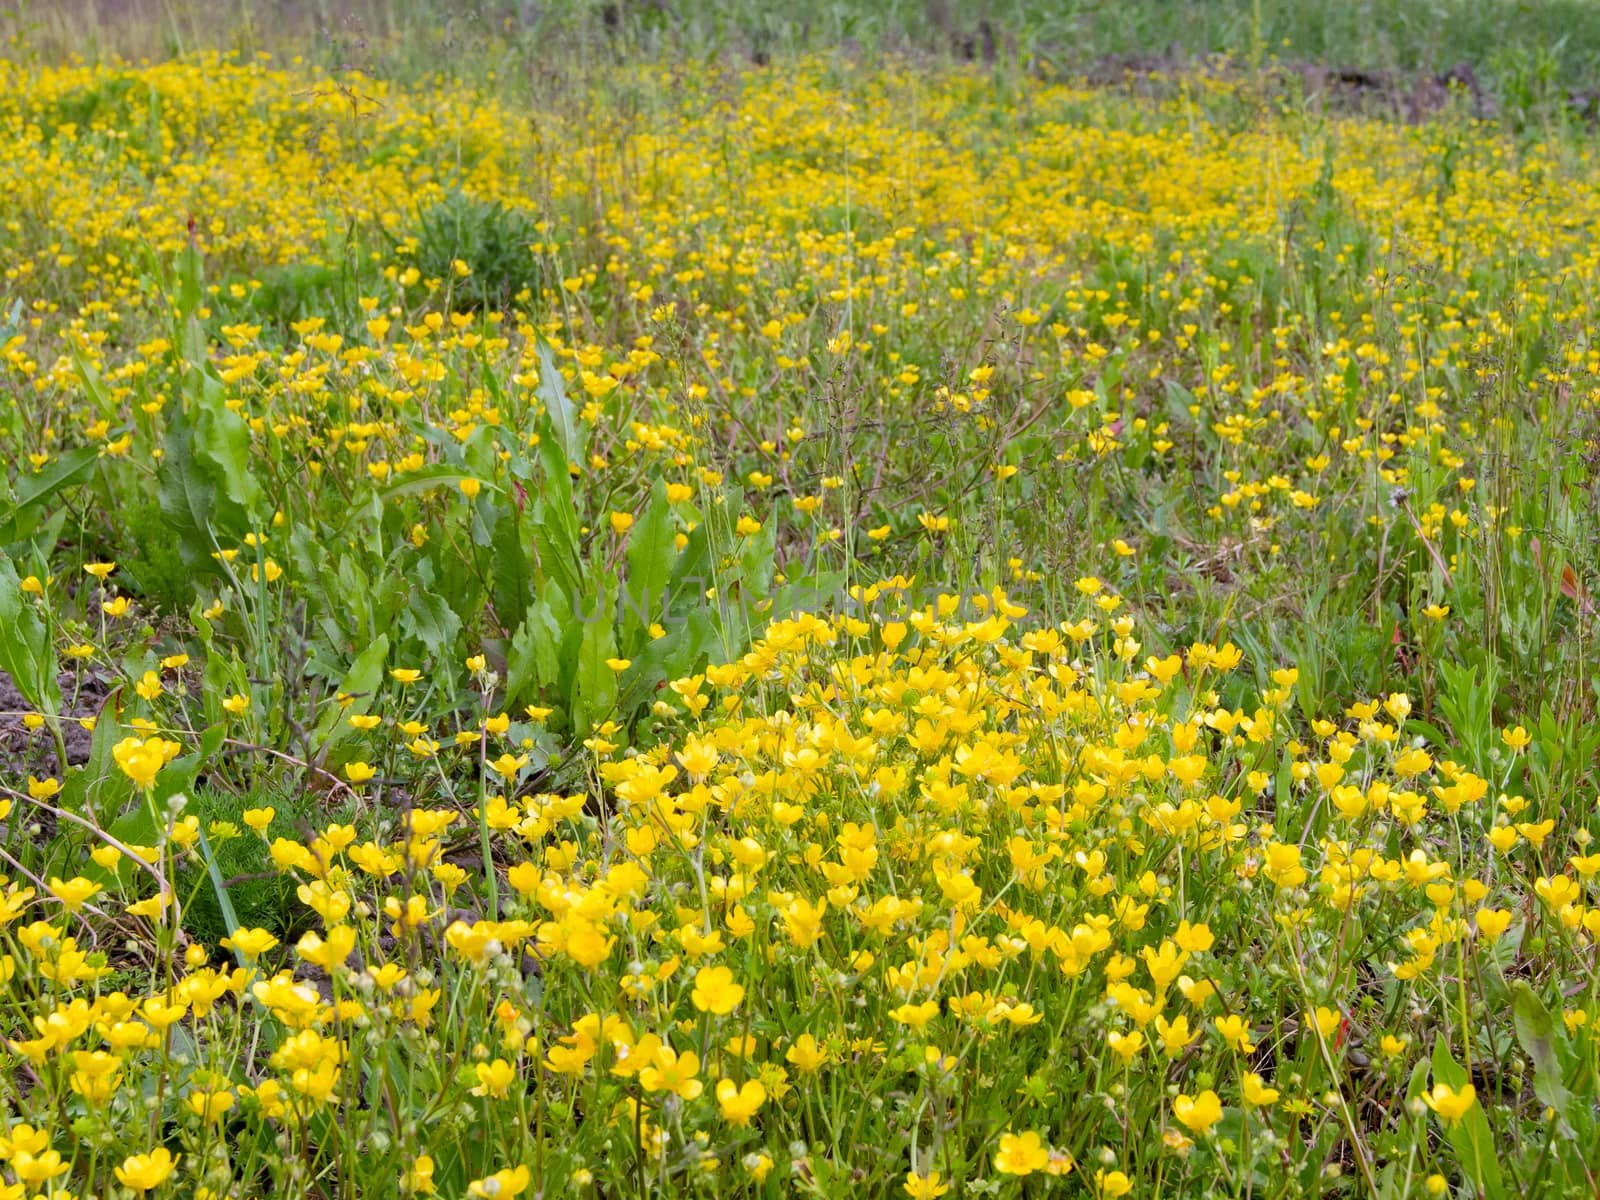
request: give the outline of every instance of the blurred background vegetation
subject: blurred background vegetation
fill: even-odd
[[[1336,69],[1335,87],[1400,87],[1405,76],[1431,75],[1469,82],[1495,110],[1517,112],[1542,104],[1592,110],[1600,93],[1600,5],[1586,0],[1351,0],[1335,4],[1295,0],[612,0],[14,0],[0,11],[0,38],[14,55],[162,57],[200,49],[291,52],[330,69],[355,66],[402,82],[440,72],[495,81],[510,90],[615,57],[696,56],[756,61],[792,53],[899,54],[1009,63],[1092,77],[1125,70],[1180,69],[1222,59],[1236,67],[1300,70],[1310,63]]]

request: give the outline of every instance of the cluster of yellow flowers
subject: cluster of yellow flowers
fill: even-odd
[[[1575,476],[1519,510],[1514,481],[1478,486],[1539,424],[1497,417],[1482,399],[1510,370],[1533,416],[1559,424],[1593,412],[1600,358],[1588,339],[1600,190],[1588,150],[1511,142],[1477,126],[1232,120],[1228,86],[1148,102],[1045,81],[1011,91],[983,72],[801,62],[729,76],[619,67],[615,80],[653,107],[640,127],[605,106],[527,115],[462,86],[401,87],[218,54],[143,66],[0,64],[0,246],[0,386],[0,446],[18,466],[0,521],[0,664],[28,694],[0,812],[0,1197],[639,1194],[940,1196],[1057,1186],[1083,1194],[1385,1194],[1578,1186],[1600,1089],[1596,812],[1556,782],[1583,775],[1556,720],[1515,726],[1476,677],[1445,678],[1453,605],[1496,632],[1527,618],[1583,647],[1594,605],[1555,547],[1573,541]],[[1200,585],[1256,600],[1333,557],[1362,564],[1357,624],[1381,612],[1382,684],[1329,700],[1332,672],[1260,613],[1218,626]],[[483,236],[440,243],[440,211]]]
[[[997,99],[983,77],[885,69],[838,85],[818,63],[743,79],[732,107],[701,104],[696,84],[641,68],[637,85],[663,98],[653,127],[615,145],[588,143],[588,126],[554,117],[534,135],[512,109],[462,89],[398,90],[374,80],[309,79],[292,65],[225,56],[139,67],[0,68],[0,126],[15,149],[1,166],[9,236],[28,249],[5,267],[6,287],[36,295],[23,328],[3,347],[4,371],[61,415],[26,448],[37,469],[85,439],[113,456],[160,454],[177,353],[169,336],[124,345],[123,330],[163,308],[142,258],[203,244],[211,277],[205,314],[219,332],[218,372],[249,426],[262,474],[355,468],[380,488],[439,461],[417,438],[511,424],[520,432],[540,375],[534,340],[546,336],[600,441],[580,469],[603,469],[641,451],[686,468],[724,428],[752,430],[738,473],[757,493],[774,489],[836,539],[853,511],[846,471],[801,455],[823,439],[805,396],[816,375],[839,374],[887,421],[962,414],[979,434],[1057,409],[1074,414],[1039,445],[1005,444],[987,469],[998,486],[1112,455],[1194,478],[1218,537],[1273,555],[1285,537],[1313,540],[1319,504],[1357,478],[1371,498],[1361,514],[1455,563],[1456,542],[1504,516],[1469,503],[1475,479],[1459,472],[1490,431],[1451,402],[1466,399],[1509,334],[1549,328],[1573,349],[1531,384],[1593,400],[1600,357],[1579,335],[1597,252],[1585,234],[1596,194],[1590,165],[1560,152],[1370,122],[1334,121],[1318,135],[1270,123],[1244,134],[1188,118],[1185,104],[1135,105],[1059,84]],[[418,266],[418,209],[456,192],[505,203],[532,219],[517,321],[419,311],[474,268],[460,259],[431,279]],[[403,219],[389,250],[355,250],[359,309],[335,321],[282,300],[284,270],[340,269],[345,234]],[[1288,270],[1331,292],[1315,326],[1291,310],[1260,331],[1245,328]],[[993,325],[1015,349],[949,370],[927,329],[990,339]],[[909,491],[930,466],[914,456],[888,465]],[[1514,290],[1484,276],[1510,255],[1523,264]],[[97,404],[83,404],[82,361],[104,373]],[[1449,160],[1449,190],[1418,191],[1442,158]],[[1402,519],[1387,502],[1392,489],[1420,489]],[[921,512],[921,529],[949,533],[951,513]],[[506,369],[498,388],[479,378],[484,354]],[[529,160],[575,168],[538,172],[539,192],[528,195]],[[851,314],[842,332],[814,312]],[[470,502],[487,481],[459,481]],[[964,453],[996,451],[977,434]],[[1173,453],[1198,435],[1203,451]],[[1300,227],[1309,206],[1323,227]],[[1017,126],[991,137],[985,121]],[[1433,593],[1416,607],[1445,611]]]
[[[1173,661],[1141,657],[1135,622],[1108,603],[1056,628],[1035,624],[1001,592],[910,606],[893,579],[862,592],[858,615],[779,621],[741,658],[674,682],[659,707],[672,735],[651,750],[623,753],[600,732],[588,744],[601,794],[492,796],[483,807],[509,887],[497,912],[471,908],[465,872],[447,851],[461,812],[415,807],[374,838],[337,823],[301,840],[278,833],[271,808],[243,814],[316,922],[276,971],[262,968],[279,939],[242,927],[218,947],[175,948],[133,995],[70,931],[87,900],[120,901],[162,942],[166,909],[135,899],[144,875],[50,882],[61,911],[27,918],[37,896],[15,883],[4,894],[6,1004],[32,1031],[7,1041],[27,1084],[8,1101],[31,1113],[83,1112],[73,1129],[16,1126],[2,1153],[17,1180],[36,1187],[139,1124],[150,1084],[172,1088],[169,1142],[115,1168],[122,1184],[144,1191],[189,1162],[217,1196],[252,1180],[233,1148],[267,1129],[312,1153],[325,1122],[382,1132],[372,1147],[406,1152],[406,1188],[427,1194],[446,1160],[476,1196],[518,1195],[535,1171],[593,1172],[591,1126],[625,1142],[648,1173],[718,1172],[756,1121],[765,1132],[755,1170],[809,1171],[870,1108],[816,1106],[826,1095],[879,1096],[889,1082],[916,1101],[908,1195],[930,1196],[983,1173],[1062,1175],[1091,1160],[1100,1194],[1123,1195],[1122,1114],[1144,1114],[1180,1164],[1230,1120],[1233,1137],[1284,1148],[1331,1125],[1373,1171],[1382,1165],[1340,1113],[1356,1066],[1400,1080],[1437,1034],[1445,1056],[1474,1054],[1473,1026],[1504,1027],[1483,981],[1516,961],[1568,973],[1600,944],[1599,863],[1582,830],[1556,834],[1553,798],[1493,795],[1490,781],[1400,734],[1410,701],[1394,693],[1317,724],[1317,745],[1296,742],[1283,719],[1293,668],[1249,712],[1219,706],[1216,690],[1241,661],[1236,646],[1194,644]],[[479,1160],[411,1115],[466,1103],[518,1156],[510,1167]],[[1453,1127],[1475,1106],[1475,1089],[1435,1069],[1424,1103]],[[1094,1064],[1087,1085],[1117,1103],[1093,1113],[1049,1082],[1064,1055]],[[119,767],[142,788],[170,752],[133,737],[116,747]],[[1005,1079],[1021,1098],[990,1109],[962,1097],[976,1079]],[[1588,997],[1563,1012],[1559,1032],[1587,1047],[1593,1011]],[[1507,731],[1506,760],[1526,751],[1526,734]],[[175,855],[194,850],[169,827]]]

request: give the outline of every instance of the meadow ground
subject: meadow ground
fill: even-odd
[[[1208,3],[1012,7],[692,4],[147,6],[131,1],[0,17],[0,455],[0,1197],[777,1196],[1592,1196],[1600,1190],[1600,682],[1594,593],[1600,584],[1600,182],[1588,5]]]

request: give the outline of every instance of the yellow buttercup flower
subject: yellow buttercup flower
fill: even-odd
[[[1460,1121],[1476,1102],[1476,1088],[1470,1083],[1463,1084],[1459,1090],[1443,1082],[1437,1082],[1431,1090],[1424,1092],[1422,1097],[1427,1106],[1435,1112],[1446,1125],[1453,1125]]]
[[[48,891],[60,901],[68,912],[76,912],[103,889],[92,881],[80,876],[67,881],[52,876],[48,883]]]
[[[752,1117],[765,1101],[767,1096],[766,1089],[759,1080],[748,1080],[739,1085],[730,1079],[723,1079],[717,1084],[716,1095],[722,1116],[730,1125],[741,1126],[748,1125]]]
[[[164,1147],[158,1147],[147,1153],[128,1156],[115,1170],[115,1176],[124,1186],[142,1194],[161,1186],[173,1174],[178,1160]]]
[[[471,1090],[471,1094],[475,1096],[502,1099],[508,1095],[508,1090],[517,1077],[514,1067],[504,1059],[496,1059],[489,1063],[479,1063],[474,1065],[474,1073],[478,1082]]]
[[[1266,1107],[1276,1103],[1279,1098],[1279,1091],[1266,1085],[1260,1075],[1253,1072],[1247,1072],[1241,1079],[1241,1093],[1246,1104],[1252,1107]]]
[[[941,1182],[942,1177],[940,1171],[935,1170],[920,1174],[914,1171],[907,1174],[902,1185],[902,1189],[909,1200],[936,1200],[950,1191],[950,1186]]]
[[[1194,1096],[1180,1094],[1173,1102],[1173,1115],[1192,1132],[1204,1136],[1222,1118],[1222,1107],[1219,1096],[1209,1088]]]
[[[268,952],[279,944],[279,939],[267,930],[257,928],[237,929],[229,936],[222,939],[219,944],[224,948],[232,950],[248,960],[253,960]]]
[[[407,1195],[433,1195],[437,1189],[433,1179],[435,1164],[432,1157],[424,1154],[417,1157],[405,1173],[401,1182],[402,1189]]]
[[[176,756],[180,748],[178,743],[154,736],[141,739],[134,735],[120,740],[113,748],[113,758],[121,770],[140,788],[150,788],[164,765]]]
[[[1008,1175],[1026,1176],[1046,1169],[1050,1160],[1050,1152],[1038,1132],[1029,1130],[1021,1134],[1002,1133],[994,1161],[994,1167],[998,1172]]]
[[[745,988],[734,981],[732,970],[726,966],[702,967],[694,977],[692,1003],[697,1010],[718,1015],[728,1015],[739,1005],[745,995]]]
[[[468,1186],[469,1195],[487,1200],[511,1200],[527,1189],[531,1178],[529,1166],[521,1165],[515,1168],[503,1169],[486,1178],[471,1181]]]

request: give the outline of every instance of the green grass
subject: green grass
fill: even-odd
[[[36,53],[159,54],[214,48],[293,50],[324,66],[358,65],[408,80],[441,70],[480,79],[492,74],[506,88],[541,87],[541,78],[642,57],[755,58],[810,52],[854,54],[913,53],[955,60],[1046,62],[1069,73],[1108,65],[1115,59],[1179,69],[1199,57],[1225,56],[1237,65],[1306,64],[1408,76],[1468,67],[1507,111],[1559,104],[1564,95],[1600,89],[1600,12],[1583,0],[1358,0],[1334,6],[1293,0],[1069,0],[1055,4],[1033,0],[887,0],[883,3],[728,0],[676,4],[652,0],[567,0],[535,5],[506,0],[467,7],[433,0],[281,3],[231,0],[221,8],[179,0],[74,0],[51,6],[22,0],[0,24],[15,48]]]
[[[1600,1108],[1599,813],[1600,416],[1594,134],[1570,100],[1592,84],[1600,18],[1589,6],[1470,4],[670,4],[197,6],[171,1],[13,12],[0,125],[14,140],[0,225],[0,663],[28,711],[1,715],[24,748],[0,764],[0,1125],[40,1127],[78,1194],[283,1195],[447,1194],[906,1195],[1068,1195],[1487,1197],[1586,1194]],[[1408,108],[1417,80],[1465,63],[1484,89]],[[46,770],[72,720],[94,719],[87,763]],[[3,1141],[0,1186],[50,1163]],[[1122,65],[1163,75],[1082,86]],[[179,1154],[170,1183],[137,1155]]]

